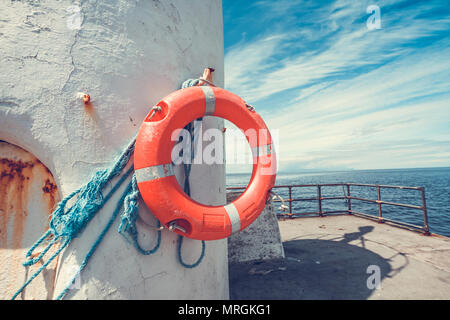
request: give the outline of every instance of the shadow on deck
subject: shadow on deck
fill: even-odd
[[[392,271],[390,264],[385,259],[369,250],[348,243],[349,241],[359,239],[364,242],[363,235],[372,229],[369,225],[357,233],[345,233],[342,240],[301,239],[283,242],[286,258],[282,260],[236,264],[230,266],[230,299],[237,299],[367,299],[373,292],[367,285],[368,278],[374,273],[367,273],[368,266],[373,265],[378,266],[380,271],[380,280]],[[373,283],[370,278],[369,287]]]
[[[273,299],[293,300],[372,299],[450,299],[450,275],[447,255],[450,250],[450,239],[446,238],[427,237],[416,233],[355,217],[344,216],[338,217],[292,219],[279,222],[286,258],[278,260],[256,261],[229,265],[230,299],[254,299],[258,300]],[[373,287],[376,276],[374,269],[378,269],[381,286],[378,290]]]

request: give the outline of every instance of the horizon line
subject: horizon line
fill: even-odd
[[[279,174],[288,174],[286,173],[292,174],[309,172],[310,173],[332,172],[336,172],[359,171],[367,171],[390,170],[406,170],[429,169],[442,169],[449,168],[450,170],[450,166],[437,166],[435,167],[421,167],[399,168],[388,168],[366,169],[324,169],[326,168],[318,169],[300,169],[300,171],[281,171],[276,173]],[[226,175],[239,175],[250,174],[253,172],[226,172]]]

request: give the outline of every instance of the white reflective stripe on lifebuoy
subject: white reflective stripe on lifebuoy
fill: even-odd
[[[273,148],[273,144],[266,144],[268,145],[259,146],[251,148],[251,150],[253,157],[258,157],[264,155],[270,155],[272,152]]]
[[[231,223],[232,231],[231,233],[239,232],[241,227],[241,222],[239,214],[237,210],[237,209],[233,203],[232,203],[225,206],[224,207],[229,217]]]
[[[172,164],[162,164],[164,165],[160,165],[143,168],[135,170],[137,183],[138,182],[140,182],[149,181],[174,175],[173,167]]]
[[[205,110],[205,116],[209,115],[213,115],[215,111],[215,96],[213,91],[211,87],[207,86],[201,86],[201,88],[203,91],[205,98],[205,105],[206,103]]]

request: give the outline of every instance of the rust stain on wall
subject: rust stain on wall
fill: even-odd
[[[0,276],[0,299],[8,298],[19,288],[21,284],[39,268],[39,264],[26,268],[22,266],[26,252],[32,244],[36,240],[48,229],[51,214],[60,198],[57,186],[51,173],[39,160],[22,149],[4,142],[0,142],[0,150],[2,154],[0,158],[0,272],[4,275]],[[47,299],[52,297],[54,281],[56,274],[57,260],[47,267],[42,274],[25,291],[21,298],[30,299]],[[49,251],[50,256],[56,248]],[[41,262],[45,263],[46,258]]]
[[[57,185],[49,179],[46,179],[45,183],[42,189],[45,197],[48,197],[48,206],[49,212],[52,212],[55,208],[56,203],[56,199],[57,197],[59,201],[59,197]],[[51,218],[51,215],[49,215],[49,218]],[[48,169],[46,170],[50,173]]]
[[[0,242],[0,247],[9,247],[16,248],[21,247],[21,240],[23,236],[24,220],[27,215],[28,194],[27,196],[29,183],[32,178],[32,169],[36,163],[30,162],[15,161],[8,159],[0,159]],[[13,235],[8,240],[8,225],[13,218]]]

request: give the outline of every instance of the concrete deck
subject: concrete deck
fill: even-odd
[[[258,261],[230,265],[230,299],[450,299],[450,238],[433,235],[426,236],[410,231],[355,216],[332,216],[320,218],[303,218],[278,221],[286,257],[282,260]],[[379,267],[381,284],[380,289],[372,289],[366,284],[375,278],[375,274],[367,268],[372,265]]]

